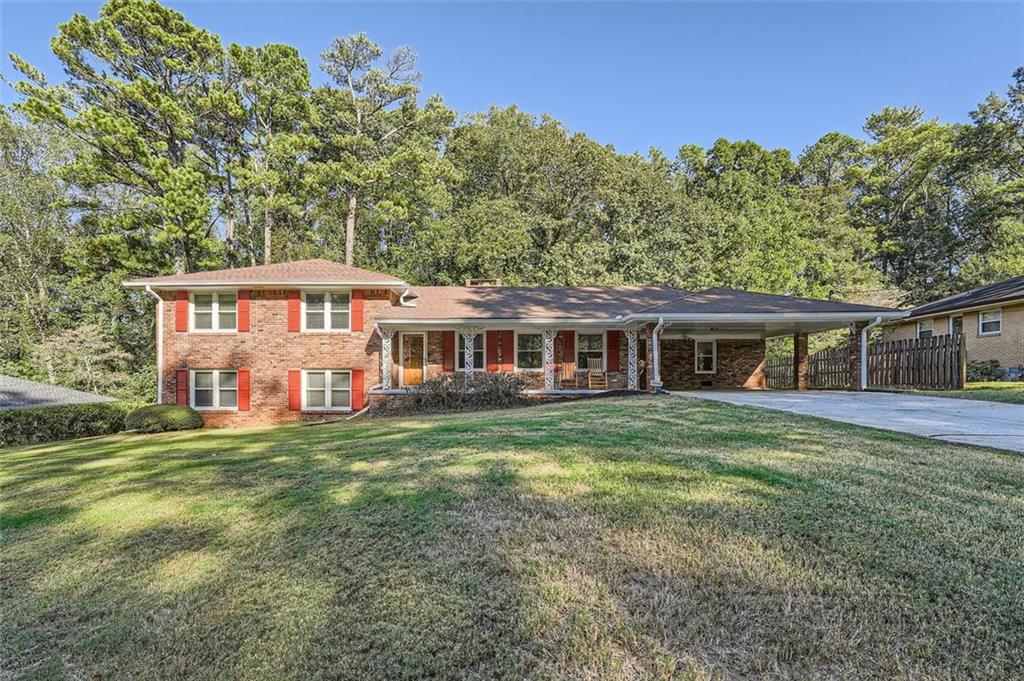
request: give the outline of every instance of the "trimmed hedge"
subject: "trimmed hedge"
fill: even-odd
[[[397,395],[387,400],[377,414],[393,414],[440,413],[505,408],[520,406],[531,402],[523,393],[528,380],[520,374],[499,372],[476,372],[469,374],[462,372],[451,372],[426,381],[405,395]]]
[[[0,447],[17,446],[115,433],[124,430],[126,415],[137,405],[123,402],[106,402],[102,403],[78,404],[22,409],[0,410]]]
[[[197,429],[203,427],[203,421],[201,415],[193,409],[186,406],[166,404],[144,406],[131,412],[125,420],[125,429],[132,430],[142,433],[150,433]]]

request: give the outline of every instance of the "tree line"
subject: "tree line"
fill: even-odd
[[[387,54],[365,34],[336,38],[322,53],[319,67],[330,82],[314,88],[309,66],[293,46],[232,46],[152,0],[108,0],[95,20],[75,13],[50,43],[67,76],[56,84],[15,54],[17,104],[0,112],[0,329],[0,372],[124,395],[147,394],[152,383],[153,325],[149,301],[119,285],[127,277],[325,257],[395,274],[419,284],[459,284],[468,278],[500,278],[509,285],[658,284],[694,289],[718,286],[838,299],[913,304],[1024,271],[1024,67],[1013,74],[1005,97],[994,93],[970,112],[970,123],[950,124],[927,118],[919,108],[887,108],[867,118],[860,138],[832,131],[799,153],[721,138],[709,148],[685,144],[671,157],[654,147],[646,154],[621,154],[554,120],[509,107],[459,116],[437,95],[422,97],[414,52],[404,47]]]

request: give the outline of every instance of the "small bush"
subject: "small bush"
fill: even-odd
[[[24,409],[0,410],[0,447],[16,446],[114,433],[125,429],[126,414],[137,405],[121,402],[64,405]]]
[[[406,395],[389,401],[383,411],[390,413],[438,413],[514,407],[529,402],[523,392],[528,380],[520,374],[496,372],[476,372],[468,375],[463,372],[451,372],[426,381]]]
[[[967,378],[968,382],[992,381],[998,381],[1003,380],[1005,373],[998,360],[989,360],[985,361],[972,361],[967,363]]]
[[[198,429],[204,425],[201,415],[193,409],[184,405],[160,404],[144,406],[131,412],[125,420],[125,429],[145,433]]]

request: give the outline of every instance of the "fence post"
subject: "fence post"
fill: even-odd
[[[958,372],[959,384],[957,387],[961,389],[965,387],[967,382],[967,364],[966,343],[965,334],[961,333],[958,336]]]

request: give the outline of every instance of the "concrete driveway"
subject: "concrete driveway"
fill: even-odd
[[[826,391],[723,391],[672,391],[677,395],[773,409],[820,417],[837,421],[929,437],[947,441],[999,448],[1024,454],[1024,406],[981,401],[891,393]]]

